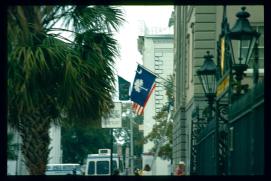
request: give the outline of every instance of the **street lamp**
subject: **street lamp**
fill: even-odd
[[[197,76],[198,74],[200,80],[203,87],[203,89],[208,100],[209,108],[209,112],[208,121],[211,121],[212,117],[212,111],[215,110],[215,113],[217,113],[217,108],[216,106],[213,110],[213,106],[212,106],[215,100],[216,96],[216,91],[217,83],[216,85],[217,68],[216,64],[212,61],[213,55],[210,55],[209,51],[207,51],[207,55],[204,56],[204,60],[205,59],[203,64],[197,71]],[[215,152],[216,168],[216,172],[218,175],[219,159],[219,145],[218,147],[219,141],[219,122],[218,115],[215,115],[215,120],[216,148]]]
[[[130,131],[131,129],[130,137],[130,141],[131,153],[130,157],[131,155],[131,173],[133,176],[134,166],[134,150],[133,135],[133,123],[132,116],[133,116],[131,111],[130,116]]]
[[[259,33],[252,29],[252,28],[247,18],[251,15],[249,13],[245,11],[246,7],[241,7],[242,11],[237,13],[236,16],[238,18],[235,24],[231,30],[227,33],[229,46],[229,52],[231,57],[232,65],[232,69],[235,71],[234,74],[237,81],[238,88],[237,90],[237,94],[240,94],[241,89],[240,88],[241,81],[243,78],[244,72],[248,67],[249,62],[256,42],[260,35],[260,33]]]
[[[205,58],[203,65],[197,70],[197,74],[200,80],[203,87],[204,92],[206,97],[207,97],[209,106],[210,108],[209,114],[209,118],[213,117],[212,116],[212,105],[213,105],[216,94],[216,83],[217,67],[213,60],[212,61],[213,56],[212,54],[211,56],[209,51],[207,51],[207,55],[204,56],[204,60]]]

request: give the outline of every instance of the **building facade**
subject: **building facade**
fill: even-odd
[[[19,145],[15,148],[17,148],[16,152],[15,150],[16,158],[15,160],[7,160],[7,174],[10,175],[28,175],[28,172],[26,167],[24,163],[24,159],[21,151],[21,147],[22,141],[21,137],[17,131],[9,126],[8,127],[8,133],[10,133],[14,134],[14,137],[12,143]]]
[[[149,100],[144,110],[144,137],[148,135],[152,130],[153,125],[155,124],[155,120],[153,118],[157,112],[159,112],[167,100],[165,88],[163,86],[164,82],[173,72],[173,34],[156,34],[154,35],[148,35],[140,36],[138,40],[138,49],[142,56],[144,68],[145,67],[159,76],[156,79],[156,86],[155,90]],[[157,156],[156,160],[152,166],[152,175],[168,175],[171,173],[168,166],[171,161],[163,160]],[[149,142],[143,146],[143,168],[145,164],[151,164],[154,154],[155,153],[150,153],[150,149],[154,146],[154,143]]]
[[[22,141],[21,137],[17,131],[13,129],[8,126],[8,132],[12,132],[14,134],[14,138],[13,143],[17,143],[18,145],[16,152],[17,157],[16,160],[7,160],[7,174],[10,175],[29,175],[28,171],[25,164],[24,165],[24,160],[23,155],[21,151],[21,147]],[[50,127],[49,133],[51,140],[49,148],[51,148],[50,154],[49,155],[49,159],[48,163],[62,163],[62,158],[61,139],[61,127],[54,124],[51,124],[51,129]]]
[[[174,13],[174,64],[175,90],[175,101],[176,101],[174,109],[175,113],[174,117],[173,136],[173,167],[180,161],[184,161],[186,165],[186,174],[190,176],[191,167],[191,163],[193,160],[193,151],[192,146],[193,129],[192,125],[193,119],[193,115],[197,110],[200,118],[204,118],[203,110],[207,107],[207,102],[203,92],[202,86],[197,76],[196,72],[203,63],[207,50],[214,56],[213,60],[217,64],[218,55],[217,46],[221,29],[223,13],[223,6],[175,6]],[[259,40],[259,66],[260,80],[263,79],[264,67],[264,34],[263,30],[264,25],[264,21],[263,17],[264,13],[263,6],[246,6],[246,11],[250,13],[249,21],[254,28],[262,34]],[[227,10],[226,12],[230,29],[233,26],[236,20],[236,13],[241,10],[241,6],[227,6]],[[242,81],[249,85],[249,89],[253,88],[253,65],[251,65],[246,72],[246,78]]]

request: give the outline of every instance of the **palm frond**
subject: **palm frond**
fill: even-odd
[[[69,9],[69,13],[63,14],[63,23],[66,28],[69,27],[74,27],[75,32],[83,32],[90,29],[97,32],[111,32],[112,28],[117,31],[119,26],[124,22],[124,20],[121,15],[123,15],[121,10],[115,7],[107,6],[73,6],[73,7]]]

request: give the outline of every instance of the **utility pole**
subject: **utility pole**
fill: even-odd
[[[128,175],[129,175],[129,160],[130,156],[129,158],[130,151],[128,146],[126,146],[125,151],[125,157],[126,155],[125,160],[125,174]]]
[[[131,171],[131,175],[133,175],[134,167],[134,152],[133,137],[133,126],[132,113],[130,113],[130,146],[131,152],[130,156],[131,160],[131,169],[130,167]]]
[[[110,151],[111,149],[110,154],[110,172],[112,176],[113,174],[113,138],[114,140],[113,135],[113,128],[110,128],[111,143],[111,147]]]

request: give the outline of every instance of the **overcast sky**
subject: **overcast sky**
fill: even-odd
[[[173,6],[130,6],[120,6],[124,11],[124,17],[126,21],[115,36],[119,43],[120,53],[120,57],[116,61],[116,66],[117,74],[132,83],[135,75],[135,71],[137,66],[137,62],[141,64],[142,62],[142,58],[137,48],[137,39],[141,32],[140,28],[142,28],[143,20],[146,26],[153,32],[160,30],[152,27],[160,27],[160,29],[168,29],[168,22],[170,17],[173,10]]]
[[[165,35],[169,30],[168,25],[169,19],[173,10],[173,6],[158,5],[154,6],[137,6],[131,5],[129,6],[118,6],[123,10],[124,14],[124,18],[126,21],[121,27],[120,25],[119,31],[115,33],[115,37],[117,40],[119,45],[120,55],[121,56],[117,57],[115,62],[116,74],[122,77],[132,83],[135,75],[135,71],[137,66],[137,62],[142,64],[142,58],[137,48],[137,40],[139,35],[143,35],[142,33],[143,23],[144,21],[146,27],[148,28],[150,32],[158,34],[162,29]],[[72,41],[73,39],[72,33],[66,32],[61,32],[61,35],[68,39]],[[59,21],[55,26],[57,27],[61,27],[63,22]],[[54,32],[57,33],[57,31]]]

